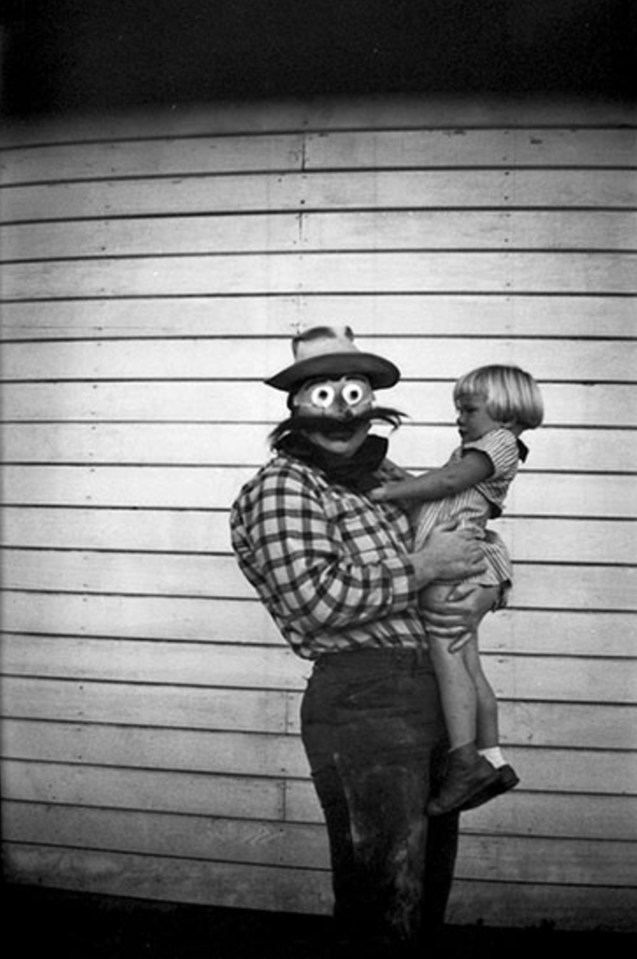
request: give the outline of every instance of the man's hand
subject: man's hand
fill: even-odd
[[[477,586],[473,584],[458,584],[444,597],[437,598],[433,595],[427,597],[426,607],[423,611],[427,634],[435,638],[449,641],[449,651],[454,652],[459,651],[475,633],[480,622],[486,613],[495,608],[500,596],[500,586]]]
[[[454,528],[454,524],[446,523],[436,528],[428,538],[423,548],[410,556],[415,570],[417,587],[421,588],[435,581],[453,582],[478,574],[486,569],[482,554],[482,550],[470,530]]]

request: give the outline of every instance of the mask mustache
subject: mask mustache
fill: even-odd
[[[317,432],[327,436],[348,434],[353,435],[361,426],[377,421],[388,423],[393,429],[397,429],[401,424],[405,414],[393,408],[387,407],[376,407],[347,419],[343,419],[330,416],[318,416],[299,414],[293,415],[280,423],[269,435],[270,446],[276,448],[277,443],[286,435],[296,432]]]

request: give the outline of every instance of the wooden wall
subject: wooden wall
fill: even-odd
[[[266,433],[284,414],[283,398],[260,381],[290,361],[290,334],[315,322],[350,322],[361,346],[392,358],[403,370],[402,384],[382,397],[413,417],[392,440],[392,458],[418,470],[439,464],[456,442],[450,396],[454,377],[483,362],[516,362],[534,372],[546,396],[547,424],[529,438],[532,454],[515,485],[501,529],[515,558],[517,581],[511,609],[487,620],[482,634],[486,667],[500,697],[507,753],[523,778],[520,789],[463,817],[463,836],[450,920],[516,926],[548,922],[565,929],[636,929],[636,843],[635,496],[636,162],[635,117],[624,108],[600,104],[386,99],[378,100],[230,105],[33,123],[5,128],[2,155],[2,401],[4,470],[2,640],[3,777],[5,870],[9,881],[144,898],[315,913],[330,912],[330,882],[324,830],[298,737],[298,705],[308,666],[289,653],[236,568],[229,546],[228,507],[239,486],[266,459]]]

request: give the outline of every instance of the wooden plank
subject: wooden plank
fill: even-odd
[[[348,213],[308,214],[303,217],[301,250],[306,251],[339,250],[440,250],[447,249],[589,251],[634,250],[637,226],[635,214],[624,211],[578,210],[524,211],[424,210],[416,209]],[[7,250],[11,251],[11,235]]]
[[[208,730],[158,728],[139,728],[131,726],[41,722],[8,719],[3,722],[2,756],[7,759],[158,770],[276,778],[305,778],[310,774],[299,736]]]
[[[514,595],[511,599],[517,608],[524,609],[538,607],[546,609],[570,609],[635,612],[635,598],[637,594],[637,569],[622,567],[573,566],[544,564],[540,565],[517,563],[515,571]],[[559,598],[555,596],[557,583],[562,594]]]
[[[541,166],[593,166],[604,167],[633,166],[635,158],[635,133],[632,129],[532,128],[524,129],[433,129],[336,131],[329,133],[290,134],[159,137],[153,140],[142,139],[93,143],[55,144],[44,146],[17,147],[0,155],[0,178],[5,186],[18,183],[142,176],[152,172],[157,177],[264,170],[299,170],[302,164],[308,170],[343,168],[393,168]]]
[[[635,532],[632,524],[620,521],[600,521],[518,518],[505,518],[494,527],[504,540],[510,550],[514,562],[536,562],[540,561],[596,563],[630,563],[636,560]]]
[[[514,169],[370,170],[360,169],[353,172],[318,172],[205,175],[171,179],[169,191],[164,180],[146,177],[85,183],[79,182],[11,187],[3,201],[5,223],[59,219],[215,213],[276,212],[298,210],[405,208],[574,208],[632,209],[636,198],[634,174],[631,170]]]
[[[116,216],[157,216],[211,213],[271,213],[302,210],[306,196],[306,175],[297,173],[255,173],[251,174],[230,174],[220,177],[208,175],[172,179],[168,182],[146,176],[124,180],[17,186],[6,191],[3,198],[4,220],[6,224],[82,218],[103,219]]]
[[[298,732],[298,694],[255,689],[213,689],[162,685],[105,683],[55,679],[46,680],[6,676],[1,681],[3,715],[7,717],[94,723],[117,723],[121,726],[170,727],[193,729],[253,731],[264,733]]]
[[[113,552],[13,550],[2,550],[0,559],[4,589],[37,590],[69,592],[127,593],[135,595],[206,596],[221,598],[250,599],[253,595],[252,589],[237,568],[234,558],[195,554],[163,554]]]
[[[254,468],[179,468],[171,469],[147,467],[136,468],[56,467],[17,467],[4,466],[4,501],[9,504],[87,505],[102,506],[143,506],[187,508],[227,508],[239,491],[240,487],[254,472]]]
[[[453,295],[401,294],[360,294],[354,297],[344,294],[294,295],[290,296],[190,297],[111,299],[106,294],[89,302],[73,299],[65,301],[19,301],[3,304],[0,320],[0,338],[7,340],[26,340],[70,338],[99,339],[130,337],[185,336],[284,337],[288,342],[299,326],[321,325],[327,315],[335,322],[350,323],[358,337],[385,333],[388,315],[395,335],[458,336],[490,336],[499,339],[503,336],[573,336],[579,339],[605,337],[634,337],[635,303],[628,298],[610,298],[602,295],[578,296],[576,305],[570,295],[541,295],[525,296],[458,293]]]
[[[283,646],[283,640],[262,605],[255,600],[251,602],[203,599],[183,599],[163,596],[143,597],[103,595],[5,592],[2,597],[2,623],[5,630],[46,635],[78,635],[180,641],[247,643]]]
[[[241,689],[209,689],[192,686],[150,685],[5,676],[2,680],[2,705],[4,718],[91,723],[116,723],[120,726],[134,726],[267,733],[299,733],[301,692]],[[500,704],[501,741],[507,745],[547,746],[615,750],[637,749],[637,706],[618,704],[606,705],[503,700]]]
[[[59,549],[208,553],[231,553],[229,511],[110,509],[25,507],[4,507],[0,515],[0,545],[9,547]],[[507,544],[514,560],[519,562],[622,563],[635,563],[637,546],[632,523],[618,520],[575,520],[508,516],[493,525]]]
[[[103,297],[107,290],[114,296],[199,296],[312,293],[441,293],[460,292],[514,294],[603,294],[626,295],[635,293],[635,253],[564,252],[558,255],[542,252],[436,252],[370,252],[316,253],[228,254],[170,257],[123,258],[9,263],[3,267],[3,294],[6,299],[55,299],[76,296],[87,298]]]
[[[140,811],[174,811],[185,815],[220,816],[277,821],[283,819],[283,795],[281,785],[276,779],[218,776],[201,773],[180,773],[135,769],[122,769],[52,763],[43,764],[5,759],[2,763],[4,798],[9,799],[57,804],[134,809]]]
[[[255,463],[244,467],[65,466],[53,465],[3,466],[4,502],[8,505],[75,506],[196,509],[228,508],[238,494],[242,484],[250,479],[267,456],[257,457],[258,451],[250,450]],[[547,476],[524,469],[518,476],[507,504],[507,512],[511,515],[596,518],[610,517],[631,519],[637,511],[637,490],[631,475],[605,474],[550,474],[550,498],[547,498]]]
[[[507,751],[521,779],[520,787],[533,793],[540,792],[550,795],[555,794],[568,804],[571,793],[628,796],[634,813],[637,791],[637,776],[630,764],[630,752],[574,750],[569,747],[562,749],[523,749],[511,747]]]
[[[6,631],[26,634],[107,637],[131,639],[284,646],[284,642],[270,618],[256,598],[249,602],[237,600],[186,599],[162,596],[118,596],[99,594],[47,593],[10,591],[2,596],[2,624]],[[481,641],[484,649],[499,652],[512,650],[543,655],[557,652],[579,654],[594,657],[606,655],[621,657],[633,655],[634,637],[634,614],[594,610],[589,612],[569,610],[518,610],[513,604],[510,608],[482,622]],[[600,645],[600,635],[604,635],[604,644]]]
[[[270,867],[141,856],[113,852],[71,849],[62,854],[54,847],[12,843],[4,846],[7,881],[87,893],[240,908],[248,901],[252,908],[286,913],[329,914],[332,907],[330,875],[325,871],[279,869]],[[532,927],[551,922],[551,928],[575,931],[611,929],[621,932],[634,932],[637,903],[634,890],[574,885],[485,883],[459,879],[454,883],[448,921],[463,924],[483,923],[499,927]]]
[[[506,747],[507,758],[519,774],[521,782],[514,792],[500,797],[492,808],[495,815],[514,801],[524,802],[524,808],[532,807],[536,799],[562,805],[567,812],[571,800],[578,802],[576,798],[581,794],[582,802],[587,802],[591,796],[598,796],[602,805],[610,797],[625,797],[627,807],[634,812],[637,790],[635,774],[626,761],[627,753],[574,749],[569,745],[562,748],[527,749],[514,746]],[[293,779],[286,782],[286,809],[289,820],[297,822],[322,822],[322,813],[311,779]],[[473,817],[479,814],[473,810],[471,816],[467,813],[462,820],[463,829],[470,831]],[[551,824],[546,822],[540,835],[550,834]],[[578,835],[575,826],[573,836]]]
[[[24,260],[102,257],[106,254],[112,256],[178,255],[198,253],[206,254],[236,252],[277,252],[298,250],[303,242],[299,213],[270,215],[212,216],[164,217],[146,219],[122,219],[19,224],[4,227],[0,235],[3,263]],[[614,228],[609,224],[612,233],[618,235]]]
[[[539,703],[509,699],[500,703],[500,720],[502,743],[509,744],[561,747],[607,750],[617,749],[629,751],[636,749],[637,730],[634,725],[637,706],[614,704],[595,705],[569,702]]]
[[[273,827],[266,823],[243,824],[216,820],[205,823],[198,817],[179,824],[165,816],[119,815],[114,811],[100,816],[89,810],[33,810],[28,807],[22,811],[26,821],[20,826],[20,809],[15,811],[17,822],[10,816],[9,840],[15,834],[15,841],[24,841],[32,835],[34,843],[58,845],[72,827],[72,812],[78,817],[75,847],[110,849],[122,852],[216,860],[295,868],[330,869],[325,829],[318,826],[297,826]],[[634,843],[548,838],[467,835],[463,836],[456,873],[459,879],[564,883],[594,881],[596,885],[630,886],[635,853]],[[59,838],[54,829],[56,823],[59,827]]]
[[[461,820],[464,833],[495,835],[551,836],[564,838],[625,841],[629,843],[635,840],[634,828],[637,799],[633,796],[590,795],[586,794],[570,795],[566,804],[562,794],[555,794],[523,791],[524,782],[521,787],[502,797],[502,801],[488,803],[463,815]]]
[[[154,510],[144,511],[132,509],[114,510],[76,509],[18,508],[6,507],[2,510],[0,528],[0,541],[2,545],[56,548],[107,549],[129,549],[149,551],[183,551],[193,553],[230,552],[229,511],[184,511]],[[622,524],[616,524],[621,528],[616,531],[621,536]]]
[[[605,654],[611,656],[631,656],[629,636],[636,626],[634,613],[615,613],[599,609],[588,611],[572,609],[562,611],[521,609],[517,604],[517,591],[511,595],[511,607],[483,620],[481,626],[481,646],[485,651],[514,653],[523,652],[540,656],[550,656],[555,653],[594,656]]]
[[[254,595],[253,589],[241,573],[233,556],[171,553],[70,551],[5,548],[0,556],[3,589],[87,593],[114,593],[118,594],[251,599]],[[515,571],[515,605],[519,608],[536,607],[554,609],[597,609],[635,611],[636,581],[637,570],[626,567],[545,563],[541,564],[517,563]],[[561,583],[556,596],[555,582]]]
[[[72,806],[8,803],[2,807],[8,821],[2,835],[6,842],[31,842],[38,845],[70,846],[76,848],[109,850],[153,856],[172,856],[180,858],[296,868],[329,869],[329,855],[323,826],[279,823],[265,820],[253,821],[199,815],[184,817],[161,813],[114,810],[80,809]]]
[[[311,666],[284,647],[246,647],[217,643],[207,645],[205,650],[197,644],[58,637],[54,638],[5,634],[2,638],[5,673],[24,676],[138,683],[292,690],[303,690]],[[561,655],[552,657],[550,670],[546,669],[543,656],[491,654],[484,653],[484,666],[498,698],[554,702],[565,701],[584,703],[633,704],[635,700],[635,664],[630,661]]]
[[[548,884],[518,884],[461,881],[454,882],[447,912],[447,923],[461,925],[477,923],[497,928],[518,927],[527,931],[533,927],[575,932],[589,932],[612,931],[619,935],[637,932],[637,894],[633,888],[612,890],[594,886],[559,886]]]
[[[185,643],[119,641],[58,637],[51,639],[36,636],[24,637],[6,634],[1,637],[5,653],[4,672],[15,675],[137,683],[155,683],[222,688],[298,690],[304,687],[311,665],[295,656],[287,646],[260,647],[225,644],[198,645]]]
[[[320,214],[276,213],[266,217],[262,215],[168,217],[17,224],[1,228],[2,262],[112,256],[183,255],[240,252],[319,252],[323,250],[439,250],[449,249],[590,251],[632,250],[637,229],[636,214],[624,211],[462,211],[385,210],[368,212]]]
[[[360,130],[336,131],[307,135],[305,151],[305,169],[356,169],[393,167],[402,169],[436,167],[477,167],[526,166],[543,167],[564,166],[634,166],[637,149],[635,129],[558,129],[509,127],[505,129],[448,128],[444,129]]]
[[[214,423],[83,423],[67,422],[48,424],[24,422],[7,424],[3,427],[3,457],[6,464],[95,464],[171,466],[211,466],[217,463],[238,464],[259,450],[264,461],[268,455],[268,436],[274,424]],[[622,442],[626,437],[624,430],[580,428],[576,444],[564,442],[564,431],[546,426],[527,438],[531,452],[526,469],[567,472],[636,472],[637,454],[634,445]],[[419,426],[408,423],[391,436],[390,456],[409,469],[422,470],[444,464],[458,443],[457,431],[454,427]],[[511,504],[515,498],[515,485],[511,492]]]
[[[168,728],[137,728],[133,726],[59,723],[5,719],[2,754],[6,760],[162,770],[174,773],[199,773],[308,780],[309,768],[299,736]],[[563,805],[563,800],[550,790],[535,801],[528,793],[547,789],[547,777],[536,773],[544,758],[551,761],[567,754],[567,750],[527,748],[505,744],[522,779],[522,784],[510,798],[516,802],[498,804],[503,811],[509,809],[509,818],[499,819],[497,829],[487,813],[466,819],[468,828],[534,835],[543,834],[538,824],[544,818],[546,834],[579,835],[582,826],[572,807],[563,807],[561,828],[554,833],[556,814],[550,813],[551,803]],[[631,821],[634,816],[637,793],[637,775],[626,767],[624,751],[602,760],[602,766],[616,774],[603,789],[585,775],[585,768],[580,761],[569,760],[558,792],[570,789],[569,782],[581,790],[587,784],[590,793],[617,793],[615,827],[618,831],[616,838],[632,839]],[[588,810],[592,820],[587,836],[601,838],[610,834],[605,822],[614,806],[604,806],[600,801]],[[598,755],[589,749],[588,760],[592,770],[599,771]],[[584,808],[590,796],[586,796],[577,807]],[[589,716],[587,727],[592,725],[593,717]],[[533,822],[527,822],[532,812]]]
[[[49,846],[20,845],[11,843],[4,846],[6,881],[44,886],[49,888],[77,890],[84,892],[174,902],[196,903],[229,907],[260,909],[287,912],[329,913],[331,907],[331,881],[327,871],[299,870],[194,860],[140,856],[105,851],[62,849]]]
[[[488,837],[465,838],[461,869],[462,878],[498,880],[505,877],[509,882],[587,882],[602,885],[633,885],[636,865],[635,843],[594,842],[586,841],[581,843],[571,840],[552,840],[544,841],[529,837],[504,838],[500,840]]]
[[[140,350],[135,340],[101,340],[9,343],[3,349],[2,380],[41,381],[74,380],[93,382],[97,380],[216,380],[261,381],[292,362],[289,337],[258,339],[221,337],[183,340],[177,344],[169,338],[143,342]],[[568,338],[556,340],[549,351],[541,338],[456,338],[438,337],[426,341],[425,356],[422,336],[395,337],[386,335],[368,339],[361,337],[356,341],[360,349],[378,353],[397,364],[404,379],[422,381],[442,377],[448,383],[472,368],[491,363],[516,364],[531,371],[541,384],[553,380],[564,382],[634,382],[637,339],[615,341]],[[393,402],[393,391],[380,393],[380,402]],[[281,413],[285,415],[285,395],[271,390],[279,397]]]
[[[259,865],[329,869],[329,857],[325,832],[322,825],[278,824],[196,816],[185,819],[166,813],[144,813],[119,810],[80,809],[69,806],[14,803],[9,801],[3,805],[3,836],[5,842],[29,842],[39,845],[70,846],[76,848],[109,850],[129,853],[238,863],[247,862]],[[468,872],[466,861],[475,855],[474,846],[481,848],[479,836],[465,832],[462,838],[457,873],[459,878]],[[604,841],[589,837],[585,832],[572,839],[572,846],[583,847],[583,840],[590,839],[590,847],[594,854]],[[497,832],[486,834],[500,848],[517,845],[515,840],[500,838]],[[631,844],[628,840],[624,868],[624,874],[631,861]],[[587,801],[576,797],[572,812]],[[604,797],[607,809],[613,810],[612,802]],[[550,837],[558,845],[559,835]],[[607,877],[603,875],[596,880],[603,883]]]
[[[561,795],[562,801],[568,803],[568,796],[573,793],[604,795],[630,795],[633,808],[637,791],[637,781],[634,769],[630,768],[627,761],[629,754],[625,752],[574,750],[569,746],[565,748],[524,749],[517,747],[507,748],[507,753],[521,778],[521,789],[527,791]]]
[[[326,871],[282,869],[191,860],[140,856],[128,854],[70,849],[63,854],[54,847],[12,843],[4,846],[7,881],[25,884],[41,884],[54,889],[172,902],[180,902],[227,907],[240,907],[249,902],[252,908],[286,913],[329,914],[332,907],[330,876]],[[634,933],[637,902],[633,889],[572,885],[485,883],[459,879],[454,883],[448,921],[463,924],[483,923],[500,927],[528,927],[550,922],[551,928],[575,931],[609,929]]]
[[[14,184],[106,179],[152,175],[156,177],[190,176],[194,174],[224,174],[242,171],[285,171],[301,169],[304,145],[303,133],[273,135],[203,136],[179,138],[165,136],[150,140],[142,139],[94,143],[53,144],[40,147],[15,148],[0,155],[0,177],[5,186]],[[622,138],[615,133],[609,136],[609,148],[619,156],[622,150]],[[582,148],[586,150],[587,138],[581,139]],[[594,138],[589,149],[594,150]]]
[[[248,422],[257,420],[273,423],[284,416],[284,400],[281,394],[257,382],[128,381],[124,382],[62,380],[43,383],[34,382],[0,383],[0,411],[5,422],[33,421],[118,422],[211,422],[214,415],[225,422]],[[637,427],[637,402],[633,385],[618,383],[572,383],[542,383],[542,390],[549,426],[622,427]],[[452,400],[453,381],[402,381],[392,389],[391,404],[404,412],[411,424],[449,424],[455,417]],[[377,394],[377,401],[383,402],[382,394]]]

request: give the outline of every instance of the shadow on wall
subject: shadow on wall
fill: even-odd
[[[436,0],[314,0],[310,5],[292,0],[192,0],[180,5],[172,0],[110,0],[106,3],[79,3],[75,0],[4,0],[2,47],[3,59],[2,107],[5,113],[15,115],[206,100],[290,96],[426,92],[591,95],[632,100],[637,92],[637,79],[633,68],[637,15],[633,0]]]

